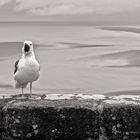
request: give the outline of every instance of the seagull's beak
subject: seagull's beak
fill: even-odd
[[[25,54],[26,53],[30,51],[30,48],[28,44],[26,43],[25,42],[24,49]]]

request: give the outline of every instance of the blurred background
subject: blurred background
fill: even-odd
[[[55,91],[68,93],[72,90],[76,92],[82,92],[92,94],[128,94],[130,93],[139,94],[140,86],[140,20],[139,16],[140,10],[140,1],[138,0],[80,0],[22,0],[0,0],[0,91],[4,94],[18,94],[22,92],[18,89],[14,89],[14,85],[13,74],[15,61],[20,58],[22,54],[21,49],[25,40],[31,40],[34,44],[34,46],[36,57],[40,63],[41,67],[41,76],[39,80],[33,83],[33,93],[50,93]],[[24,92],[29,93],[28,88]]]

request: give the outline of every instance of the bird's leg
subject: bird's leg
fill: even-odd
[[[22,98],[23,96],[23,87],[21,88],[22,90]]]
[[[32,96],[32,82],[30,82],[30,96]]]

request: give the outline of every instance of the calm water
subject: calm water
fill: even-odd
[[[41,65],[41,76],[39,80],[34,83],[34,89],[36,93],[38,89],[46,91],[52,89],[76,89],[93,90],[93,94],[98,93],[113,91],[130,90],[139,90],[140,88],[140,44],[140,34],[135,31],[140,29],[139,27],[129,27],[129,32],[127,32],[125,25],[119,29],[115,30],[111,29],[102,29],[104,28],[88,25],[67,25],[52,23],[54,24],[46,23],[0,23],[0,61],[1,68],[0,71],[0,89],[6,93],[11,93],[16,89],[11,88],[14,83],[12,75],[13,75],[13,67],[15,60],[19,58],[21,55],[22,42],[25,40],[30,40],[34,42],[35,46],[36,55]]]

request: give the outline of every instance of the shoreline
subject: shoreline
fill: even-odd
[[[140,34],[140,26],[99,26],[98,28],[103,30],[114,31],[126,32],[133,33]]]
[[[108,97],[111,96],[118,96],[125,95],[123,96],[127,95],[125,96],[133,95],[135,96],[136,95],[140,96],[140,89],[136,89],[120,90],[113,90],[102,92],[98,92],[93,89],[85,89],[87,88],[81,89],[48,89],[34,88],[33,90],[33,94],[36,95],[41,95],[45,94],[47,95],[54,94],[59,95],[64,94],[68,94],[68,95],[72,93],[76,95],[83,93],[85,95],[103,95]],[[3,97],[6,96],[4,97],[15,95],[21,95],[21,90],[19,89],[14,88],[14,86],[9,84],[5,84],[5,86],[3,83],[2,87],[0,84],[0,92],[2,92],[2,94],[0,94],[0,98],[2,95]],[[24,89],[24,94],[26,95],[30,94],[29,91],[29,87],[28,87]]]

